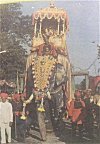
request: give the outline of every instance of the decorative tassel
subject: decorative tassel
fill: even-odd
[[[20,119],[25,120],[28,118],[25,116],[25,107],[27,106],[23,106],[23,110],[22,115],[20,118]]]
[[[45,111],[43,104],[43,96],[41,102],[39,109],[38,107],[38,111],[42,112],[46,112]]]

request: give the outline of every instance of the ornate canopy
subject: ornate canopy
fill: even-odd
[[[35,51],[41,48],[39,46],[43,45],[45,43],[50,43],[48,44],[53,45],[54,48],[64,54],[66,53],[66,36],[67,32],[69,29],[69,21],[67,13],[64,9],[59,8],[55,7],[52,3],[50,6],[51,7],[44,8],[39,10],[34,13],[32,18],[34,27],[34,29],[33,44],[32,51]]]
[[[33,12],[33,16],[32,21],[34,25],[35,20],[41,19],[39,20],[41,21],[45,19],[45,18],[50,19],[54,18],[55,19],[58,21],[61,20],[66,23],[66,26],[70,25],[69,24],[68,16],[65,10],[60,8],[58,8],[53,5],[49,6],[51,7],[44,8],[39,10],[34,13]]]

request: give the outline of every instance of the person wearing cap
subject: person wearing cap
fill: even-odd
[[[85,109],[86,114],[85,119],[85,123],[84,124],[86,132],[89,138],[93,138],[93,126],[94,118],[93,114],[94,110],[93,98],[91,89],[87,89],[86,92],[84,100],[86,106]]]
[[[24,104],[24,102],[26,98],[26,93],[21,93],[20,97],[21,95],[21,100]]]
[[[20,94],[17,94],[17,93],[13,96],[12,105],[13,109],[14,121],[14,127],[13,125],[14,134],[15,138],[19,141],[21,139],[20,132],[20,126],[21,120],[20,119],[23,109],[23,102],[21,100]]]
[[[0,94],[2,101],[0,103],[0,112],[1,126],[1,144],[7,143],[6,142],[6,138],[9,144],[10,142],[11,144],[11,128],[13,120],[13,114],[11,102],[10,104],[7,99],[8,98],[8,94],[6,93],[1,93],[1,96]],[[6,136],[6,132],[7,134],[7,139]]]
[[[74,94],[75,99],[74,99],[70,102],[69,111],[68,109],[69,118],[71,118],[72,124],[72,135],[75,136],[76,134],[76,129],[78,125],[79,133],[79,137],[82,138],[82,131],[83,127],[84,115],[84,111],[85,105],[84,101],[81,100],[81,93],[78,91],[77,90]]]
[[[22,111],[23,107],[23,104],[20,97],[21,97],[20,94],[15,94],[13,97],[12,103],[13,109],[14,114],[18,116],[19,116]]]

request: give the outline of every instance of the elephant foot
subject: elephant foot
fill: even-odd
[[[42,141],[46,142],[44,141],[48,140],[46,138],[42,138]]]
[[[44,113],[38,112],[38,119],[40,132],[41,137],[43,141],[46,141],[46,128],[44,116]]]
[[[46,132],[51,133],[53,132],[53,129],[47,129]]]
[[[44,130],[40,131],[41,137],[43,141],[46,141],[46,131],[47,130],[43,131]]]
[[[46,122],[46,132],[53,132],[53,128],[52,124],[50,120],[49,120],[47,121]]]

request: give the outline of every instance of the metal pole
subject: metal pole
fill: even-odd
[[[85,76],[86,82],[86,89],[90,88],[89,87],[89,75],[87,75]]]
[[[16,121],[16,114],[14,115],[15,117],[15,137],[17,140],[17,132]]]
[[[19,93],[19,74],[17,70],[17,83],[16,81],[17,85],[17,93]]]
[[[21,93],[22,93],[24,88],[24,84],[23,77],[20,78],[21,86],[20,84],[21,89]]]

